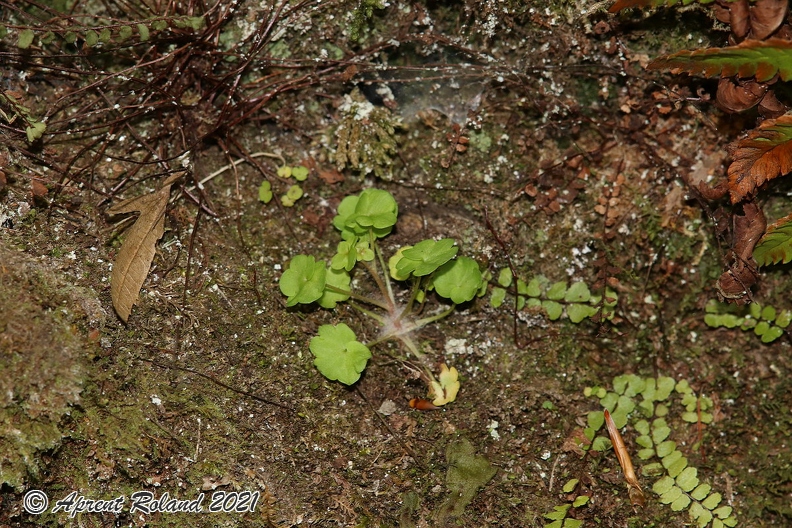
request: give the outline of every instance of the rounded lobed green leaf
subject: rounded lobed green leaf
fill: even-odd
[[[689,514],[691,519],[695,520],[697,526],[702,528],[708,524],[712,519],[712,515],[710,511],[705,509],[698,502],[694,502],[690,505]]]
[[[784,330],[780,327],[776,326],[771,326],[761,337],[761,341],[764,343],[769,343],[776,340],[784,334]]]
[[[655,401],[664,401],[669,397],[675,386],[675,381],[673,378],[661,376],[657,378],[657,388],[655,394]]]
[[[434,288],[438,295],[449,299],[456,304],[460,304],[471,300],[476,294],[480,286],[482,279],[482,275],[477,263],[475,260],[469,257],[460,257],[458,259],[448,262],[439,268],[433,279]]]
[[[634,425],[634,427],[637,432],[642,435],[649,435],[650,431],[650,426],[647,420],[642,420],[637,421]],[[645,446],[648,447],[650,446]]]
[[[328,290],[327,286],[331,286],[349,292],[351,279],[349,274],[343,270],[336,270],[331,268],[327,268],[325,289],[322,295],[318,300],[318,304],[324,308],[329,309],[335,308],[337,303],[345,301],[349,299],[349,295]]]
[[[792,321],[792,310],[782,310],[779,314],[775,321],[775,325],[781,328],[786,328]]]
[[[564,280],[553,284],[548,290],[546,294],[548,299],[557,301],[563,299],[567,291],[567,284]]]
[[[25,29],[19,32],[17,43],[17,47],[21,49],[25,49],[29,48],[33,41],[36,34],[30,29]]]
[[[574,303],[567,306],[567,315],[572,323],[578,323],[589,317],[596,315],[600,311],[596,307],[583,304]]]
[[[599,452],[604,451],[612,447],[612,443],[611,443],[610,439],[603,436],[598,436],[592,441],[591,449]]]
[[[567,302],[573,302],[580,303],[589,301],[591,297],[591,294],[589,289],[585,282],[575,282],[569,287],[564,296],[564,300]]]
[[[355,246],[356,257],[357,261],[369,262],[373,260],[375,256],[374,252],[371,248],[370,243],[366,240],[358,240]]]
[[[578,508],[585,505],[589,502],[590,498],[589,496],[585,495],[581,495],[576,497],[572,504],[573,508]]]
[[[641,472],[643,476],[652,477],[660,476],[664,473],[664,469],[658,461],[654,463],[646,464],[641,467]]]
[[[414,246],[402,252],[402,258],[395,264],[399,275],[411,274],[415,276],[424,276],[429,275],[448,262],[457,254],[459,248],[455,246],[454,239],[447,238],[437,241],[429,239],[421,241]],[[477,282],[476,289],[478,289],[479,282]]]
[[[604,396],[600,398],[600,402],[601,406],[607,409],[612,413],[615,408],[619,398],[619,395],[613,392],[607,392]]]
[[[690,386],[688,381],[683,379],[678,382],[675,387],[676,392],[683,395],[687,394],[691,394],[694,392]]]
[[[548,513],[544,515],[544,518],[551,520],[563,520],[566,516],[566,514],[571,507],[571,504],[565,504],[563,505],[555,506],[553,511]]]
[[[596,431],[598,431],[604,424],[604,411],[590,411],[587,416],[587,420],[589,427]]]
[[[673,450],[669,452],[667,448],[662,449],[664,454],[657,453],[662,459],[662,465],[667,468],[672,464],[683,458],[682,453],[677,450]],[[674,442],[668,441],[669,444]]]
[[[665,476],[660,479],[654,483],[652,488],[655,493],[659,495],[663,495],[670,491],[675,485],[675,480],[667,476]]]
[[[388,261],[388,265],[390,276],[395,280],[403,281],[409,279],[409,274],[401,274],[396,267],[398,263],[402,258],[403,252],[413,246],[404,246],[397,251],[394,255],[392,255]]]
[[[357,253],[355,247],[356,239],[354,238],[349,240],[343,240],[338,244],[336,253],[331,260],[331,268],[335,270],[342,270],[351,271],[357,262]]]
[[[655,452],[654,449],[650,448],[645,448],[647,449],[642,449],[638,450],[637,455],[639,459],[644,460],[648,460],[655,456]]]
[[[490,299],[490,303],[492,307],[496,308],[500,307],[503,303],[505,299],[506,294],[506,290],[498,287],[493,287]]]
[[[333,224],[341,233],[343,239],[366,236],[370,230],[379,238],[383,237],[390,233],[397,220],[398,206],[391,194],[386,191],[375,189],[366,189],[359,195],[348,196],[339,204],[337,216],[333,218]]]
[[[261,184],[259,188],[258,197],[259,201],[264,203],[268,203],[273,199],[273,194],[271,189],[271,185],[269,181],[265,180]]]
[[[684,494],[681,489],[674,485],[665,492],[660,495],[659,502],[666,504],[670,504],[676,500]]]
[[[562,490],[565,493],[570,493],[574,490],[577,485],[579,481],[579,479],[575,479],[573,478],[563,485]]]
[[[119,33],[118,37],[120,41],[123,41],[131,37],[133,31],[131,26],[123,26],[119,28]]]
[[[654,444],[650,436],[646,435],[641,435],[636,438],[636,444],[642,447],[649,449],[654,449]]]
[[[776,309],[772,306],[769,305],[762,308],[760,318],[766,321],[773,321],[776,317]]]
[[[291,185],[287,191],[286,195],[291,201],[295,202],[303,196],[303,189],[298,185]]]
[[[671,432],[670,428],[666,426],[661,427],[657,427],[652,430],[652,435],[653,441],[657,444],[659,444],[667,439]]]
[[[677,499],[673,501],[670,505],[671,510],[676,512],[681,511],[687,508],[691,504],[691,499],[685,494],[681,494]]]
[[[563,312],[563,305],[557,302],[550,300],[541,301],[541,305],[547,314],[549,319],[554,321],[559,319]]]
[[[711,490],[711,486],[705,483],[701,483],[694,489],[690,492],[690,496],[694,499],[698,501],[702,500],[709,494]]]
[[[707,498],[701,501],[702,506],[710,510],[714,510],[722,500],[722,497],[720,493],[715,492],[710,494]]]
[[[292,168],[289,166],[282,166],[277,169],[277,175],[280,177],[285,178],[289,178],[292,174]]]
[[[513,280],[513,275],[510,268],[504,268],[499,271],[497,282],[500,285],[505,288],[511,285]]]
[[[653,416],[655,412],[654,409],[654,402],[650,400],[642,400],[638,405],[638,407],[645,416],[649,417]]]
[[[538,277],[533,277],[527,284],[523,283],[525,287],[521,288],[518,288],[518,293],[534,298],[541,296],[541,285],[540,281]]]
[[[688,466],[676,477],[676,482],[679,487],[685,492],[689,492],[695,488],[699,484],[699,480],[697,477],[697,468]]]
[[[91,30],[86,31],[85,36],[85,45],[89,47],[95,46],[99,41],[99,35],[96,31],[91,29]]]
[[[687,458],[681,457],[673,463],[668,465],[667,470],[670,477],[676,478],[687,466]]]
[[[287,308],[298,304],[309,304],[319,299],[324,293],[326,274],[326,269],[324,263],[315,261],[314,256],[298,255],[291,260],[289,267],[282,275],[279,282],[280,291],[288,297],[287,302]]]
[[[362,372],[371,356],[370,350],[363,344],[356,340],[356,335],[346,324],[342,323],[336,326],[322,325],[318,331],[318,335],[311,339],[309,348],[316,358],[314,364],[317,368],[327,379],[339,381],[347,385],[351,385],[358,381]]]
[[[300,166],[292,167],[291,170],[291,175],[298,181],[302,181],[306,180],[310,170],[306,167],[301,165]]]

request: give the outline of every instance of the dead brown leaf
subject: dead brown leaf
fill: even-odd
[[[781,25],[785,21],[789,5],[788,0],[760,0],[751,6],[750,13],[751,38],[758,40],[764,40],[774,33]]]
[[[152,193],[127,200],[107,210],[110,215],[139,211],[139,217],[129,230],[114,263],[111,281],[111,295],[114,307],[120,318],[126,323],[150,268],[155,252],[155,244],[164,234],[164,217],[171,185],[185,173],[181,172],[169,177],[160,189]]]
[[[753,195],[757,188],[773,178],[792,172],[792,115],[785,115],[775,119],[765,120],[758,128],[753,130],[745,137],[731,144],[728,148],[732,158],[732,162],[728,169],[728,185],[732,203],[735,204]]]

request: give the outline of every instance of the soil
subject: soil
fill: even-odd
[[[702,200],[685,182],[721,178],[727,164],[726,147],[756,116],[724,114],[709,100],[716,83],[644,70],[647,61],[659,54],[726,41],[703,9],[609,15],[603,6],[564,2],[532,7],[521,2],[361,2],[248,3],[226,25],[240,31],[259,19],[273,24],[235,95],[210,89],[213,75],[233,62],[203,49],[174,103],[145,113],[118,77],[92,91],[84,67],[113,68],[112,57],[80,47],[64,58],[42,44],[21,50],[16,37],[24,28],[77,20],[61,15],[49,21],[30,5],[1,15],[9,31],[0,44],[7,61],[3,91],[15,93],[35,117],[48,115],[47,133],[31,143],[5,100],[0,180],[0,355],[1,383],[0,526],[547,526],[561,507],[570,526],[679,526],[691,521],[686,506],[675,511],[652,491],[654,476],[644,474],[633,425],[621,429],[647,499],[644,509],[634,509],[615,452],[587,451],[588,413],[603,409],[586,387],[613,389],[616,376],[672,377],[712,400],[712,422],[669,420],[673,439],[703,483],[711,484],[742,526],[785,526],[792,522],[792,419],[788,333],[766,344],[750,329],[708,327],[704,317],[729,254],[729,205]],[[315,368],[308,344],[321,325],[347,323],[364,342],[376,339],[379,327],[343,302],[330,311],[315,306],[288,308],[277,282],[293,256],[306,253],[329,262],[341,237],[331,223],[341,199],[370,187],[391,191],[399,205],[399,223],[382,245],[386,255],[423,239],[450,237],[492,277],[484,294],[412,336],[437,374],[441,362],[458,368],[462,385],[456,400],[433,412],[412,409],[409,401],[429,394],[418,363],[397,341],[378,344],[360,381],[351,386],[328,380]],[[168,174],[187,168],[185,177],[174,184],[153,263],[126,324],[115,314],[110,287],[112,268],[133,219],[106,214],[111,204],[155,191]],[[523,281],[581,282],[616,306],[608,319],[598,314],[573,324],[566,314],[553,321],[542,307],[515,305],[513,285],[498,308],[490,300],[504,268]],[[752,298],[760,305],[789,310],[789,266],[764,269]],[[131,510],[133,493],[195,501],[203,492],[203,513]],[[71,492],[90,500],[124,499],[119,513],[52,511]],[[147,42],[136,30],[122,56],[145,75]],[[770,217],[784,216],[785,184],[781,181],[763,204]],[[41,516],[26,510],[30,489],[46,492],[51,505]],[[152,84],[138,88],[155,100],[179,81],[154,75]],[[284,165],[311,169],[302,183],[275,174]],[[212,497],[233,500],[242,511],[209,513]],[[448,305],[430,292],[425,309],[430,314]],[[304,192],[292,205],[280,200],[292,184]],[[75,2],[70,12],[98,14],[92,2]],[[258,199],[264,180],[275,193],[269,204]],[[58,68],[40,68],[40,56],[56,57]],[[232,99],[252,112],[234,114]],[[209,25],[221,40],[235,37]],[[352,126],[352,140],[337,131]],[[116,99],[122,114],[109,112]]]

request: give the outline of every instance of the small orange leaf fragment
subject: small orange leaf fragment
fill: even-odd
[[[425,411],[436,410],[440,409],[440,407],[436,406],[428,400],[423,399],[419,398],[412,398],[409,403],[410,407],[417,410]]]

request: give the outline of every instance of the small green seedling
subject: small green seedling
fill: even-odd
[[[294,178],[298,183],[306,180],[310,170],[304,166],[291,166],[285,165],[278,168],[277,173],[278,176],[285,179]],[[289,187],[286,193],[280,197],[282,204],[286,207],[292,207],[304,194],[303,190],[299,185],[295,184]],[[273,197],[272,185],[270,181],[266,180],[261,183],[259,190],[259,200],[265,204],[270,202]]]
[[[390,234],[397,221],[398,205],[390,192],[369,188],[358,195],[346,197],[340,204],[332,222],[342,237],[328,265],[309,255],[296,255],[280,278],[280,290],[287,298],[287,307],[316,303],[327,309],[335,308],[338,302],[346,302],[353,308],[375,320],[381,327],[379,337],[367,344],[360,343],[348,325],[322,326],[318,335],[311,340],[310,349],[316,358],[315,365],[326,378],[350,385],[356,382],[371,356],[369,348],[386,340],[397,339],[423,364],[435,405],[443,405],[454,400],[459,389],[458,373],[455,368],[443,367],[438,380],[434,378],[422,354],[412,339],[411,334],[422,327],[450,315],[457,305],[468,302],[481,293],[484,280],[478,264],[470,257],[457,257],[458,249],[453,239],[425,240],[397,251],[386,264],[378,241]],[[352,291],[352,276],[359,268],[365,271],[379,293],[379,297]],[[426,310],[425,304],[432,290],[440,300],[450,301],[450,306],[419,319],[416,314]],[[355,280],[355,287],[367,293],[366,281]],[[401,290],[394,289],[391,280],[410,286]]]
[[[531,308],[544,310],[550,320],[558,320],[565,314],[572,323],[579,323],[585,319],[601,314],[603,320],[613,320],[618,297],[616,293],[610,288],[606,286],[604,298],[600,295],[593,295],[585,282],[575,282],[569,285],[564,281],[555,282],[551,284],[544,276],[540,275],[533,278],[527,283],[518,278],[515,283],[513,274],[509,268],[500,269],[497,279],[497,286],[492,289],[490,300],[491,305],[496,308],[500,306],[505,302],[507,293],[516,294],[517,309]]]
[[[645,378],[630,374],[614,378],[612,392],[600,387],[586,387],[584,395],[598,399],[601,406],[609,410],[618,429],[628,426],[636,432],[637,459],[646,462],[640,469],[642,477],[657,478],[652,487],[660,503],[668,505],[675,512],[687,510],[694,526],[719,528],[736,526],[737,521],[730,506],[721,504],[722,498],[720,493],[712,491],[711,485],[701,481],[698,475],[698,469],[692,466],[673,438],[674,426],[686,423],[706,425],[713,421],[713,401],[710,397],[696,395],[686,380],[676,381],[671,377]],[[597,410],[588,413],[584,434],[591,442],[589,449],[596,451],[605,451],[611,447],[610,439],[598,434],[604,423],[603,411]],[[689,449],[696,450],[700,446],[697,441]]]
[[[563,495],[568,498],[569,502],[554,507],[553,511],[546,514],[543,517],[551,522],[544,525],[544,528],[579,528],[583,526],[583,521],[578,519],[570,518],[570,513],[576,509],[584,507],[589,503],[590,499],[588,495],[576,493],[580,484],[579,479],[572,479],[566,482],[562,488]]]
[[[760,338],[763,343],[770,343],[782,336],[792,320],[792,310],[778,310],[772,306],[767,305],[763,307],[757,303],[752,303],[747,307],[743,306],[729,305],[711,299],[706,306],[706,313],[704,320],[707,325],[714,328],[724,327],[729,328],[739,327],[744,331],[752,331]]]

